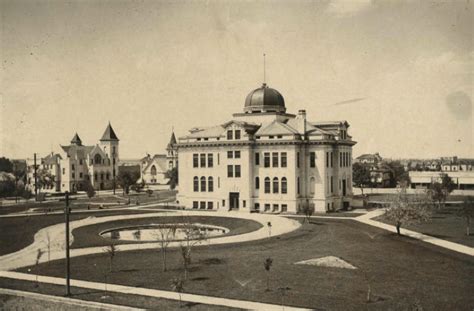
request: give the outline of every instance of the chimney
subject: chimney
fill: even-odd
[[[298,117],[302,119],[303,121],[303,136],[305,141],[307,139],[306,130],[306,110],[302,109],[304,110],[299,110],[298,113]]]

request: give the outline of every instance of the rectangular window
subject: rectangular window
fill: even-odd
[[[273,204],[273,212],[274,212],[278,211],[279,207],[279,205],[277,204]]]
[[[225,207],[225,200],[222,200],[222,207]]]
[[[233,176],[233,165],[228,165],[227,168],[227,176],[230,178],[234,177]]]
[[[241,137],[241,131],[239,130],[235,130],[235,139],[240,139]]]
[[[255,211],[259,211],[260,209],[260,204],[259,203],[255,203],[254,206]]]
[[[260,158],[259,153],[255,153],[255,165],[259,165],[260,161]]]
[[[268,168],[269,166],[270,168],[270,153],[266,152],[265,154],[264,152],[264,167]]]
[[[339,158],[339,166],[342,167],[343,167],[343,163],[344,153],[340,153]]]
[[[232,159],[233,157],[233,151],[227,151],[227,157],[228,159]]]
[[[297,168],[301,167],[300,166],[300,154],[298,151],[296,155]]]
[[[200,167],[206,167],[206,154],[200,154]]]
[[[330,167],[333,167],[333,152],[331,152],[330,155]]]
[[[278,167],[278,154],[277,152],[273,152],[272,155],[272,167]]]
[[[193,201],[193,209],[198,209],[199,205],[198,201]]]
[[[326,152],[326,167],[329,167],[329,152]]]
[[[258,190],[260,186],[259,183],[259,177],[256,177],[255,180],[255,189]]]
[[[237,151],[234,151],[234,158],[239,159],[241,157],[241,153],[238,149]]]
[[[315,168],[316,166],[315,162],[316,158],[315,152],[310,152],[310,166],[311,168]]]
[[[79,174],[79,178],[83,178],[83,173],[81,171]]]
[[[300,194],[300,177],[298,177],[297,180],[297,194]]]
[[[277,138],[280,139],[282,138],[282,135],[278,135]]]
[[[210,210],[214,209],[213,208],[213,202],[211,201],[209,202],[208,203],[207,209],[208,208]]]
[[[73,164],[72,163],[71,167],[74,172],[75,169],[75,165]]]
[[[270,204],[266,204],[263,206],[265,206],[264,210],[267,211],[271,210],[270,209]]]
[[[62,173],[64,176],[65,172],[65,168],[62,169]]]
[[[81,165],[83,165],[83,160],[81,158],[79,161],[80,166]]]
[[[213,165],[213,154],[211,153],[208,154],[208,160],[207,158],[208,162],[208,167],[211,167],[212,169]]]
[[[243,202],[243,208],[247,207],[246,206],[246,200],[241,201]]]
[[[333,184],[334,179],[332,175],[330,178],[330,188],[332,190],[330,190],[332,194],[334,191],[334,182]]]
[[[269,139],[273,139],[275,137],[273,136],[269,136]]]
[[[228,140],[232,140],[233,138],[233,134],[232,130],[228,130],[227,133],[227,138]]]
[[[282,204],[281,208],[281,212],[287,212],[287,205],[286,204]]]
[[[235,165],[235,177],[241,177],[241,166],[239,165]]]
[[[220,177],[218,177],[218,188],[220,188]]]
[[[197,154],[193,154],[193,167],[196,168],[199,166],[199,155]]]
[[[286,152],[282,152],[281,155],[281,167],[287,167],[287,154]]]
[[[201,201],[200,204],[200,209],[206,209],[206,202],[205,201]]]
[[[220,163],[220,153],[217,153],[217,165],[221,164]]]

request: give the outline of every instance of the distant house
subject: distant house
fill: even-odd
[[[168,169],[167,159],[166,155],[162,154],[157,154],[152,157],[149,155],[141,159],[140,170],[141,177],[139,182],[143,182],[146,184],[167,184],[169,180],[166,176]]]
[[[171,137],[166,149],[167,154],[156,154],[153,156],[148,155],[140,160],[140,182],[144,182],[146,184],[156,184],[163,185],[168,184],[169,180],[167,177],[167,172],[174,168],[178,166],[178,160],[177,141],[174,133],[172,133]]]
[[[376,165],[381,162],[382,162],[383,159],[378,152],[374,154],[364,154],[358,157],[353,161],[356,163],[358,163],[372,165]]]

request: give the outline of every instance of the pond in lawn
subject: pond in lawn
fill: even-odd
[[[162,241],[160,240],[172,241],[204,239],[223,235],[228,233],[229,229],[222,227],[212,225],[195,223],[191,224],[184,224],[175,223],[171,224],[154,224],[116,228],[106,230],[101,232],[100,235],[105,238],[109,238],[113,240],[132,241]]]

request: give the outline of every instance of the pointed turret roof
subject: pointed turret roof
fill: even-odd
[[[119,140],[112,127],[110,123],[110,121],[105,131],[100,140],[101,141],[117,141]]]
[[[177,143],[177,141],[174,133],[173,131],[170,139],[169,145],[173,145]]]
[[[82,142],[80,138],[77,133],[77,131],[71,141],[71,144],[82,145]]]

